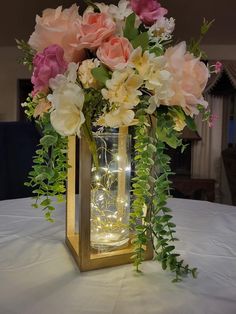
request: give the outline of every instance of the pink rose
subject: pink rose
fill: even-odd
[[[37,51],[42,52],[44,48],[45,48],[53,44],[57,44],[63,48],[65,53],[65,58],[67,62],[78,62],[82,60],[84,56],[84,51],[79,50],[75,48],[76,37],[78,30],[78,22],[81,18],[78,13],[78,7],[74,4],[68,9],[62,10],[62,5],[56,9],[47,9],[43,11],[42,17],[38,16],[36,18],[36,23],[35,30],[30,37],[29,41],[29,45]]]
[[[105,13],[98,13],[88,12],[83,15],[83,20],[80,24],[80,26],[78,30],[78,34],[77,38],[78,42],[78,47],[88,48],[89,49],[98,48],[102,43],[104,41],[110,37],[115,32],[116,28],[116,26],[113,20]]]
[[[161,6],[157,0],[132,0],[130,1],[132,9],[139,17],[144,24],[149,26],[153,24],[160,18],[167,14],[168,11],[165,8],[161,7]]]
[[[171,105],[181,106],[184,110],[187,115],[192,115],[198,113],[197,105],[200,104],[207,108],[207,103],[204,99],[202,94],[206,86],[208,79],[209,75],[209,71],[205,64],[191,54],[186,51],[186,42],[182,42],[177,45],[166,50],[165,55],[167,63],[167,70],[171,73],[173,78],[172,85],[172,89],[174,93],[173,97],[167,103]]]
[[[126,65],[130,55],[133,49],[128,39],[121,37],[114,36],[110,38],[109,37],[108,41],[102,43],[98,50],[97,51],[97,55],[100,60],[112,70],[117,69],[121,69]]]
[[[33,60],[34,71],[31,80],[34,87],[33,94],[36,94],[37,92],[44,91],[48,88],[49,79],[54,78],[59,74],[63,74],[67,68],[67,63],[64,59],[64,52],[62,48],[57,45],[52,45],[44,49],[43,53],[37,53]]]

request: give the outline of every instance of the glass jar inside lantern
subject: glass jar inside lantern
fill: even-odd
[[[101,252],[111,251],[123,247],[127,245],[129,241],[129,226],[130,204],[130,175],[131,171],[130,146],[131,138],[129,134],[123,133],[102,133],[95,136],[97,149],[98,165],[92,167],[91,186],[91,233],[90,235],[91,247]]]

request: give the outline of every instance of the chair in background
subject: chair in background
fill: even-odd
[[[228,148],[223,151],[222,154],[224,164],[227,178],[229,184],[232,200],[232,204],[235,205],[236,205],[236,148],[231,147],[233,148]]]
[[[40,139],[40,135],[33,123],[25,122],[0,122],[0,200],[18,198],[28,197],[32,195],[31,189],[23,185],[27,181],[28,173],[31,169],[32,165],[32,158],[35,153],[36,147]]]

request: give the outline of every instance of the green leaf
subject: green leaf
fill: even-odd
[[[49,135],[45,135],[45,136],[41,138],[40,143],[42,146],[49,147],[55,144],[56,144],[58,138],[56,137],[58,136]]]
[[[45,207],[51,204],[51,200],[47,198],[48,199],[43,200],[40,204],[41,206]]]
[[[186,115],[185,117],[185,121],[189,129],[193,130],[191,131],[196,131],[197,129],[194,119],[191,117]]]
[[[109,72],[103,65],[100,66],[95,68],[91,70],[91,72],[94,78],[100,83],[101,83],[101,85],[105,86],[106,82],[110,77]]]
[[[46,173],[42,173],[40,174],[35,177],[35,181],[42,181],[48,178],[48,175]]]
[[[159,46],[157,46],[159,47],[155,46],[150,49],[150,53],[154,53],[156,56],[160,56],[163,55],[163,47]]]
[[[195,278],[196,280],[197,276],[197,268],[193,268],[191,271],[193,278]]]
[[[170,252],[174,250],[175,248],[175,246],[167,246],[165,249],[166,252]]]
[[[143,32],[134,39],[131,42],[134,49],[140,46],[141,46],[141,47],[143,51],[147,50],[149,41],[149,37],[147,32]]]
[[[163,260],[162,263],[162,268],[164,271],[167,267],[167,263],[166,260]]]
[[[135,13],[131,13],[126,19],[125,26],[123,33],[124,37],[131,41],[134,39],[138,36],[138,29],[135,28],[135,21],[136,17]]]

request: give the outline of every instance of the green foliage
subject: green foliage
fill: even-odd
[[[34,114],[35,109],[38,103],[34,100],[33,99],[31,95],[29,95],[26,100],[26,102],[21,104],[22,107],[26,109],[24,111],[28,119],[31,120]]]
[[[153,258],[161,263],[163,270],[168,269],[176,275],[172,282],[181,281],[183,276],[190,274],[195,278],[197,273],[196,268],[191,269],[188,265],[184,265],[184,261],[179,259],[179,254],[175,252],[175,247],[173,243],[178,240],[175,236],[175,225],[172,221],[171,210],[166,206],[168,197],[170,196],[170,182],[169,177],[172,173],[170,167],[170,158],[165,152],[165,143],[169,144],[173,147],[173,142],[178,146],[182,144],[173,130],[173,122],[168,114],[164,114],[164,118],[162,120],[163,112],[157,116],[157,127],[155,128],[152,120],[152,128],[149,117],[142,108],[137,114],[140,122],[136,128],[135,137],[135,159],[136,175],[133,181],[133,193],[135,197],[133,204],[133,212],[131,215],[131,224],[135,231],[135,238],[133,239],[134,251],[133,259],[137,272],[144,258],[145,249],[144,248],[148,241],[151,241],[155,256]],[[170,136],[173,139],[170,141],[166,139],[160,138],[160,130],[165,130],[166,137]],[[168,133],[165,128],[169,127],[173,131]]]
[[[134,49],[140,46],[141,46],[141,47],[143,51],[147,50],[149,42],[149,37],[147,32],[144,32],[140,34],[131,41],[132,45]]]
[[[45,114],[43,118],[37,123],[43,133],[43,137],[41,138],[39,146],[33,159],[34,164],[31,171],[29,173],[29,181],[25,185],[32,188],[35,195],[35,202],[32,206],[35,208],[41,207],[44,212],[45,219],[53,223],[52,213],[55,209],[54,204],[55,201],[60,202],[64,200],[64,196],[66,189],[67,167],[68,169],[67,160],[67,138],[59,136],[51,126],[49,114]]]
[[[168,110],[166,113],[161,110],[162,111],[157,111],[156,115],[157,119],[156,134],[158,138],[158,140],[168,145],[173,148],[176,148],[181,145],[182,141],[178,138],[179,134],[178,132],[174,130],[174,128],[173,117],[169,114]]]
[[[149,51],[150,53],[154,53],[157,57],[162,56],[164,54],[164,50],[162,45],[159,45],[155,44],[154,46],[150,47]]]
[[[192,38],[188,46],[188,51],[190,52],[197,57],[199,57],[203,59],[207,59],[207,56],[205,52],[201,50],[200,45],[204,37],[214,22],[214,20],[213,20],[209,22],[204,18],[203,21],[203,23],[200,29],[200,35],[198,40],[196,40]]]
[[[33,60],[35,53],[36,53],[34,49],[32,49],[28,43],[23,40],[20,40],[16,39],[17,47],[17,48],[23,52],[23,57],[19,59],[19,62],[23,64],[24,65],[28,66],[29,70],[33,69],[32,68]]]
[[[204,18],[203,21],[203,23],[200,29],[200,34],[203,36],[207,34],[205,33],[207,33],[214,22],[215,21],[214,19],[209,22]]]
[[[189,129],[193,130],[191,131],[196,131],[197,129],[196,124],[193,118],[189,116],[186,115],[185,117],[185,121]]]
[[[202,120],[204,121],[208,121],[210,119],[211,115],[211,111],[206,109],[204,106],[200,105],[198,105],[197,108],[202,115]]]
[[[125,25],[123,33],[126,38],[131,41],[135,39],[138,36],[139,32],[137,28],[135,28],[135,21],[136,17],[135,13],[131,13],[126,19]]]
[[[100,66],[95,68],[91,70],[91,72],[94,77],[101,85],[101,87],[105,86],[107,80],[110,79],[110,75],[108,70],[102,65]]]

